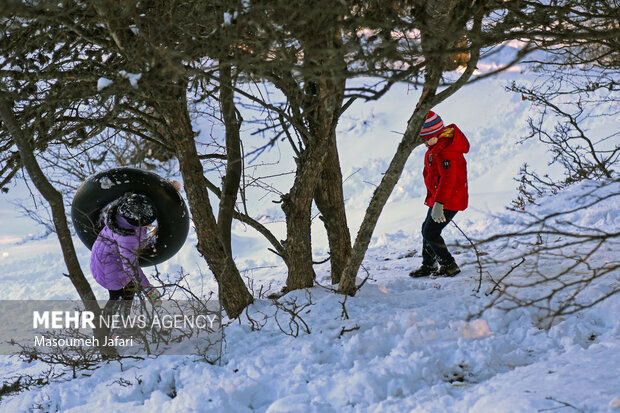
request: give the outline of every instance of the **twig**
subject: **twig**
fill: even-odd
[[[341,319],[345,319],[348,320],[349,318],[349,316],[346,307],[346,303],[348,295],[344,294],[344,299],[341,303],[342,309],[341,315]]]
[[[276,311],[274,315],[274,319],[280,330],[285,334],[297,338],[300,328],[307,334],[311,334],[311,329],[305,321],[299,314],[308,307],[314,305],[311,299],[311,296],[306,289],[306,295],[308,298],[308,302],[302,305],[299,305],[296,298],[293,299],[284,303],[281,303],[276,300],[272,301],[276,307]],[[283,328],[278,319],[278,311],[281,310],[288,314],[290,318],[288,321],[288,331]],[[310,311],[309,309],[306,313]]]
[[[338,338],[341,338],[345,332],[350,332],[361,329],[359,325],[355,325],[354,327],[348,328],[348,329],[343,326],[341,330]]]
[[[522,257],[521,261],[517,264],[513,266],[511,266],[510,270],[505,274],[497,281],[496,281],[491,278],[491,281],[495,284],[493,288],[487,295],[489,295],[493,294],[496,290],[496,289],[500,287],[501,282],[509,276],[512,272],[515,269],[525,262],[525,257]]]
[[[457,224],[453,221],[451,221],[452,223],[467,240],[473,248],[475,252],[478,268],[479,274],[478,285],[475,291],[477,293],[479,293],[481,289],[482,284],[483,272],[482,265],[480,259],[480,254],[476,246],[473,242]]]
[[[328,255],[328,257],[322,260],[318,261],[312,261],[313,266],[314,265],[317,265],[322,264],[330,260],[330,255]]]
[[[562,404],[564,406],[559,406],[551,408],[539,409],[538,412],[549,411],[554,410],[561,409],[565,407],[570,407],[578,411],[582,411],[584,410],[578,408],[571,404],[563,401],[558,400],[550,396],[549,396],[544,399],[549,400]]]

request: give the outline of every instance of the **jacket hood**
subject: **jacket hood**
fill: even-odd
[[[445,128],[454,128],[454,136],[451,143],[447,145],[447,149],[456,151],[462,153],[468,153],[470,146],[469,142],[465,136],[461,131],[455,124],[451,124]]]
[[[125,236],[134,235],[136,232],[136,227],[132,225],[124,218],[118,214],[118,205],[112,205],[109,209],[106,216],[105,223],[112,231],[120,235]]]

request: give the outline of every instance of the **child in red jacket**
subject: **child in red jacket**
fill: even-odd
[[[469,143],[465,136],[455,124],[445,127],[441,118],[434,112],[430,111],[421,133],[427,147],[423,174],[427,191],[425,203],[429,208],[426,218],[422,226],[423,245],[422,254],[423,258],[422,265],[419,269],[412,271],[409,275],[414,278],[428,276],[432,274],[451,277],[459,273],[460,269],[447,248],[441,235],[442,231],[458,212],[466,209],[468,204],[468,196],[466,162],[464,156],[469,150]],[[440,268],[436,269],[439,262]]]

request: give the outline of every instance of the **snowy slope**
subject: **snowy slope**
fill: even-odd
[[[421,250],[420,227],[426,211],[421,173],[423,149],[415,150],[380,220],[359,277],[371,276],[363,288],[345,303],[349,319],[343,318],[343,298],[329,290],[329,264],[316,266],[318,281],[324,286],[292,293],[278,300],[284,304],[313,302],[301,315],[312,331],[293,338],[280,331],[275,319],[276,306],[268,299],[260,298],[247,310],[250,317],[265,324],[260,331],[253,331],[247,316],[227,327],[224,359],[221,367],[199,362],[190,357],[172,356],[133,362],[112,363],[73,380],[66,380],[0,399],[0,412],[42,411],[89,412],[141,411],[200,412],[401,412],[405,411],[460,412],[620,411],[620,320],[620,297],[613,297],[596,306],[556,321],[549,331],[540,328],[541,310],[521,309],[506,313],[496,308],[470,319],[494,297],[489,277],[505,273],[518,253],[527,251],[528,244],[497,242],[483,246],[485,277],[481,290],[476,293],[479,275],[473,250],[463,247],[451,247],[464,272],[453,279],[410,279],[406,274],[420,264],[419,252],[406,259],[411,250]],[[504,210],[515,195],[513,178],[524,161],[542,166],[549,160],[543,148],[535,144],[517,145],[530,111],[528,104],[502,89],[506,80],[500,77],[467,87],[436,109],[447,123],[457,123],[473,145],[467,156],[470,180],[470,208],[454,220],[468,236],[479,239],[495,233],[516,231],[522,218]],[[389,161],[418,95],[396,86],[380,103],[354,104],[339,125],[339,143],[351,233],[356,235],[366,204]],[[0,279],[5,299],[64,299],[77,297],[69,281],[61,275],[65,270],[56,238],[32,239],[37,230],[23,219],[16,219],[8,200],[14,191],[0,197]],[[278,258],[267,251],[268,244],[249,228],[235,223],[234,252],[243,275],[252,278],[256,292],[261,284],[276,292],[284,283],[287,271]],[[157,269],[166,274],[189,273],[188,283],[199,292],[216,291],[216,284],[195,248],[196,238],[193,229],[182,251]],[[572,224],[617,231],[620,226],[618,195],[590,209],[578,211],[569,217]],[[585,202],[593,191],[590,182],[545,199],[531,212],[540,214]],[[0,356],[0,376],[6,380],[19,374],[39,374],[46,366]],[[254,216],[266,215],[276,222],[268,225],[280,239],[284,236],[279,207],[271,202],[276,196],[268,196],[251,205]],[[586,293],[595,297],[620,284],[620,274],[612,274],[590,286]],[[327,244],[319,219],[315,219],[313,245],[317,259],[326,256]],[[616,243],[600,251],[595,260],[618,261]],[[281,142],[264,160],[287,160],[288,149]],[[452,224],[444,232],[446,238],[465,246],[464,238]],[[76,242],[83,269],[88,270],[89,250]],[[552,271],[563,265],[562,259],[548,259],[541,264]],[[284,177],[272,183],[285,193],[291,178]],[[514,281],[528,279],[527,267],[514,271]],[[106,291],[92,282],[97,297],[106,297]],[[278,321],[287,325],[285,314],[278,312]],[[604,191],[619,193],[618,183]],[[217,183],[217,171],[210,177]]]
[[[616,316],[620,310],[620,300],[617,296],[560,322],[547,331],[539,328],[539,310],[521,309],[508,313],[492,309],[479,318],[467,319],[492,298],[485,295],[493,285],[485,278],[480,294],[475,292],[478,275],[471,250],[460,248],[455,251],[464,271],[454,279],[409,279],[407,272],[418,263],[419,258],[401,258],[412,247],[420,244],[419,234],[394,236],[372,248],[364,264],[372,279],[345,304],[349,319],[342,318],[342,297],[322,287],[287,294],[279,302],[313,303],[302,315],[312,332],[293,338],[282,333],[273,319],[275,308],[269,299],[259,299],[250,309],[249,316],[266,325],[259,331],[252,331],[246,316],[226,329],[226,351],[222,367],[196,362],[190,357],[170,357],[103,366],[88,377],[56,383],[2,400],[2,411],[27,411],[32,405],[41,404],[44,411],[93,412],[126,411],[189,411],[344,412],[365,411],[388,412],[417,411],[446,412],[526,412],[573,407],[581,411],[615,411],[620,408],[620,322]],[[590,223],[618,228],[620,217],[608,212],[619,207],[618,195],[595,209],[574,214],[572,222],[580,225]],[[542,201],[540,209],[559,207],[590,192],[588,183]],[[281,283],[286,271],[281,267],[253,271],[255,283]],[[496,228],[505,218],[481,219],[461,226],[466,233]],[[1,368],[5,376],[36,367],[5,357]],[[590,287],[594,293],[620,281],[618,273]],[[319,279],[327,286],[328,266],[324,264],[318,268]],[[503,245],[488,245],[486,252],[500,255]],[[618,260],[615,251],[607,251],[605,257]],[[620,183],[605,190],[620,193]],[[278,314],[281,324],[286,325],[286,316]],[[516,279],[528,275],[515,272]]]

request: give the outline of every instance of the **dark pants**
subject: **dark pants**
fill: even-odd
[[[423,259],[422,264],[430,266],[434,266],[437,261],[441,265],[446,265],[454,262],[454,259],[447,248],[443,238],[441,236],[442,231],[454,217],[458,211],[444,210],[444,215],[446,219],[446,222],[440,223],[435,222],[431,217],[431,212],[432,208],[429,207],[426,218],[422,226],[423,246],[422,255]]]
[[[128,316],[131,309],[131,305],[135,295],[136,291],[135,285],[133,281],[130,281],[123,289],[117,290],[109,290],[109,299],[104,308],[103,312],[104,316],[110,316],[120,312],[121,315]]]

